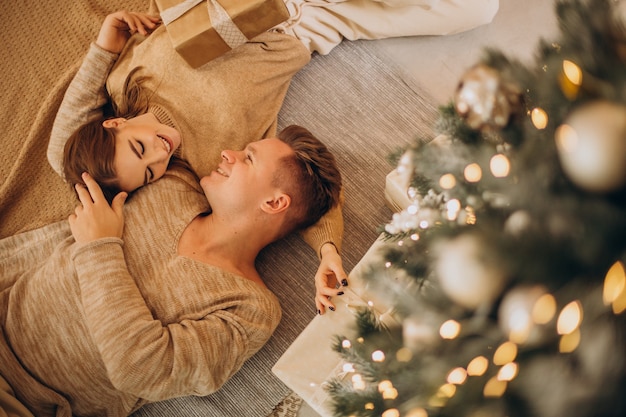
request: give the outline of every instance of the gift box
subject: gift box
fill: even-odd
[[[399,212],[406,209],[411,203],[411,202],[408,196],[408,184],[403,175],[399,173],[397,169],[395,169],[386,175],[385,194],[385,200],[388,207],[395,212]]]
[[[401,212],[413,203],[409,197],[408,191],[410,183],[410,178],[407,172],[402,173],[396,168],[386,175],[385,194],[386,205],[394,212]],[[447,135],[441,134],[430,141],[427,146],[432,147],[436,147],[442,154],[449,153],[449,148],[451,145],[451,140]]]
[[[283,0],[184,0],[156,0],[157,6],[173,45],[176,50],[191,67],[196,68],[225,53],[288,19],[289,13]]]

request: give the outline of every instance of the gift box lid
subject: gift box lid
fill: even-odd
[[[177,18],[167,24],[167,30],[173,45],[176,50],[192,67],[196,68],[213,59],[229,51],[231,47],[222,37],[211,21],[206,1],[188,1],[184,6],[180,0],[156,0],[157,7],[161,13],[174,7],[180,7],[186,11]],[[290,16],[286,6],[282,0],[219,0],[219,4],[226,12],[241,33],[249,40],[283,22]]]

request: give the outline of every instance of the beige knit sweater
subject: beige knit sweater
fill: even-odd
[[[68,89],[53,126],[48,151],[48,158],[55,171],[62,173],[61,165],[63,148],[68,136],[82,124],[102,115],[101,107],[108,99],[107,91],[113,101],[119,101],[123,93],[123,87],[129,73],[134,77],[146,77],[142,85],[153,93],[150,98],[151,109],[161,121],[178,129],[183,137],[180,153],[201,177],[216,169],[220,161],[220,152],[225,149],[242,149],[248,142],[276,135],[277,116],[293,75],[309,61],[310,55],[298,40],[286,34],[266,33],[197,69],[192,69],[174,50],[165,28],[161,26],[149,36],[133,36],[119,57],[92,44],[82,65]],[[343,233],[342,207],[336,207],[316,225],[304,232],[303,237],[318,254],[322,244],[331,241],[340,249]]]
[[[206,395],[216,390],[254,353],[263,346],[279,322],[281,314],[278,300],[269,290],[247,279],[176,254],[178,238],[191,220],[208,207],[204,195],[188,174],[185,182],[172,178],[164,178],[139,190],[125,206],[125,231],[122,239],[108,238],[85,245],[76,244],[65,221],[0,241],[0,314],[3,336],[0,341],[0,358],[2,373],[22,401],[38,416],[61,416],[80,415],[125,416],[146,402],[186,395]]]

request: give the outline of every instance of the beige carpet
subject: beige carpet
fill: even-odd
[[[0,31],[2,42],[2,92],[0,100],[2,143],[0,147],[0,237],[66,216],[73,210],[75,200],[46,162],[45,155],[50,128],[65,85],[90,43],[95,38],[105,14],[118,9],[147,10],[147,0],[93,0],[70,2],[24,0],[20,2],[4,4],[0,9]],[[398,148],[406,145],[416,136],[429,140],[436,111],[430,100],[402,81],[397,70],[375,55],[367,42],[346,42],[327,56],[314,56],[312,62],[299,73],[293,83],[280,116],[280,126],[295,123],[305,126],[326,142],[335,153],[345,178],[345,221],[344,260],[347,271],[354,266],[377,237],[377,227],[389,219],[392,213],[385,207],[384,192],[385,175],[393,168],[387,161],[387,156]],[[186,397],[149,405],[138,411],[134,416],[223,416],[234,417],[267,416],[290,390],[271,373],[271,367],[315,315],[313,276],[317,266],[315,254],[295,235],[267,249],[260,257],[258,265],[269,286],[280,298],[284,312],[282,321],[269,343],[218,393],[204,398]],[[37,215],[43,212],[53,214],[50,219]],[[314,366],[314,358],[302,358]]]

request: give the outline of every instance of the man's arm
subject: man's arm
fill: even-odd
[[[70,218],[70,226],[77,243],[71,255],[79,283],[81,301],[85,314],[85,323],[97,347],[112,384],[119,390],[153,401],[185,395],[207,395],[218,389],[240,368],[244,361],[260,348],[270,336],[280,317],[280,308],[277,299],[256,293],[243,293],[237,303],[230,300],[227,309],[208,307],[196,317],[189,315],[181,321],[164,324],[153,315],[129,271],[122,246],[123,218],[123,192],[109,206],[96,182],[86,174],[83,179],[88,187],[76,186],[81,204]],[[184,279],[207,279],[203,276],[186,276]],[[176,269],[177,274],[184,273]]]

